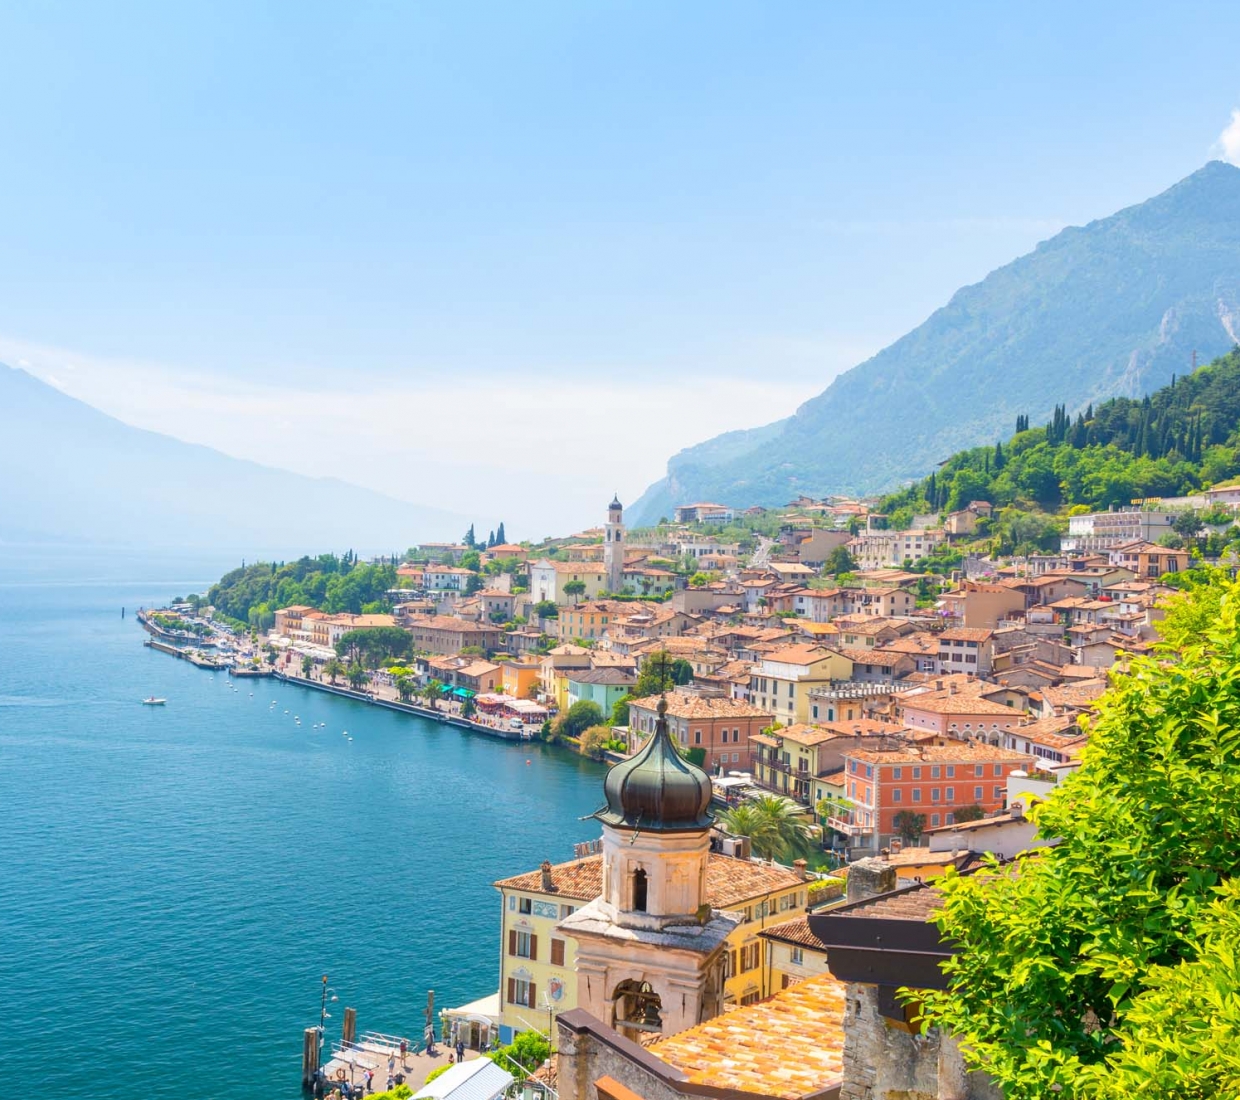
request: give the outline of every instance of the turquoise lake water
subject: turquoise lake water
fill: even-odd
[[[72,555],[8,553],[0,566],[0,927],[0,1073],[49,1095],[94,1097],[298,1097],[301,1031],[318,1022],[320,976],[326,973],[344,1005],[358,1008],[359,1027],[418,1036],[428,988],[442,1007],[493,993],[497,987],[499,904],[494,879],[571,857],[573,842],[597,836],[597,827],[578,819],[601,805],[602,769],[562,750],[508,743],[266,679],[231,692],[228,678],[144,648],[133,611],[206,586],[236,562],[117,558],[84,551]],[[168,698],[166,708],[143,708],[138,700],[152,694]],[[338,1037],[341,1011],[335,1011],[327,1038]]]

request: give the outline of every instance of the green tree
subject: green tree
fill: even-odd
[[[370,680],[370,676],[360,662],[354,661],[348,668],[346,675],[350,687],[354,690],[360,690]]]
[[[537,601],[534,607],[534,611],[535,615],[541,618],[558,618],[558,607],[554,601],[549,600]]]
[[[755,854],[768,859],[789,859],[805,853],[810,847],[811,830],[804,817],[804,809],[791,799],[775,795],[762,795],[721,812],[717,817],[732,834],[749,837]]]
[[[612,739],[612,732],[609,726],[601,724],[588,727],[580,734],[579,741],[580,752],[595,759],[601,759],[605,749]]]
[[[527,1076],[533,1073],[543,1065],[550,1056],[550,1047],[548,1039],[536,1031],[529,1030],[519,1033],[512,1043],[487,1056],[509,1072],[520,1077],[519,1069]]]
[[[985,817],[985,810],[979,804],[973,804],[959,808],[954,811],[954,821],[957,823],[964,823],[981,820]]]
[[[394,625],[351,630],[341,635],[334,647],[338,657],[350,656],[356,660],[360,660],[371,667],[377,667],[387,659],[409,657],[412,652],[412,635],[407,631]]]
[[[1195,510],[1189,509],[1176,516],[1172,523],[1172,528],[1177,534],[1186,539],[1194,539],[1198,537],[1205,525],[1200,516]]]
[[[851,572],[856,569],[856,562],[854,558],[845,546],[841,545],[832,549],[824,563],[823,572],[828,575],[835,575]]]
[[[337,681],[337,678],[345,672],[345,667],[342,661],[335,657],[333,657],[324,664],[323,672],[329,679],[330,683],[334,685]]]
[[[893,825],[896,831],[906,843],[914,844],[920,839],[926,824],[926,818],[924,814],[905,809],[896,813],[893,818]]]
[[[422,692],[426,699],[431,709],[438,709],[438,701],[446,692],[446,686],[441,682],[436,679],[431,679],[424,686]]]
[[[563,590],[566,595],[572,597],[575,605],[578,601],[578,599],[586,590],[585,582],[578,580],[570,580],[563,585]]]
[[[301,669],[303,677],[309,677],[314,665],[314,660],[308,655],[302,656],[301,665]]]
[[[630,701],[635,697],[631,694],[618,699],[613,706],[611,717],[611,724],[614,726],[628,726],[630,719]]]
[[[461,717],[467,719],[471,718],[477,713],[477,706],[473,697],[468,697],[463,700],[460,712]]]
[[[506,544],[505,524],[501,521],[496,531],[496,545],[502,545]]]
[[[604,716],[600,707],[591,700],[580,700],[572,705],[561,720],[561,733],[574,738],[578,737],[589,727],[602,724]]]
[[[398,676],[394,682],[400,701],[407,703],[410,701],[416,688],[416,682],[408,676]]]
[[[1189,591],[1185,600],[1202,599],[1215,616],[1200,633],[1154,658],[1137,657],[1098,704],[1082,766],[1031,812],[1040,832],[1061,841],[1002,870],[940,879],[945,902],[935,922],[959,947],[945,967],[948,990],[919,992],[925,1026],[941,1026],[956,1035],[971,1065],[988,1071],[1011,1100],[1051,1097],[1199,1097],[1235,1095],[1238,1016],[1235,912],[1240,856],[1235,812],[1240,783],[1240,586],[1220,578]]]
[[[476,550],[470,549],[461,556],[460,563],[461,568],[467,569],[477,572],[481,567],[481,554]]]

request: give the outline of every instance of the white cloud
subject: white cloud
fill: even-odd
[[[294,388],[278,383],[200,374],[167,365],[97,357],[0,337],[0,360],[27,362],[31,373],[126,423],[214,447],[231,455],[316,476],[335,476],[409,500],[476,515],[483,524],[502,519],[514,537],[537,537],[593,522],[614,491],[629,502],[663,473],[669,455],[726,430],[755,426],[786,415],[823,386],[810,380],[758,382],[683,372],[660,381],[639,381],[622,370],[551,377],[530,374],[487,382],[448,375],[412,383],[345,376],[330,389],[317,382]]]
[[[1240,109],[1232,109],[1230,122],[1218,137],[1213,150],[1227,163],[1240,167]]]

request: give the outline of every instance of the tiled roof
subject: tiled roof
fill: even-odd
[[[830,916],[866,919],[887,919],[925,921],[941,908],[943,900],[938,891],[927,885],[918,885],[911,888],[880,895],[864,901],[832,911]]]
[[[603,667],[580,671],[567,671],[566,676],[570,683],[611,686],[628,686],[636,683],[636,672],[631,673],[620,667]]]
[[[794,985],[765,1000],[724,1014],[650,1046],[651,1053],[685,1073],[691,1083],[793,1100],[820,1092],[839,1084],[843,1073],[844,1017],[846,1008],[845,985],[827,974]]]
[[[942,714],[976,714],[1017,717],[1021,716],[1023,712],[1000,703],[994,702],[972,693],[960,692],[949,694],[944,692],[917,696],[906,696],[902,702],[906,710],[916,710]]]
[[[867,664],[872,666],[893,667],[909,659],[909,654],[895,653],[881,649],[859,649],[843,648],[838,651],[855,664]]]
[[[797,724],[774,731],[775,736],[807,747],[811,747],[832,739],[838,735],[829,730],[817,726],[805,724]]]
[[[667,697],[667,714],[672,717],[690,719],[772,717],[771,712],[745,702],[725,697],[703,697],[674,692]],[[658,695],[630,700],[630,706],[652,711],[658,707]]]
[[[832,652],[821,647],[809,645],[790,645],[775,650],[765,655],[764,660],[778,663],[809,666],[830,657]]]
[[[1100,697],[1107,689],[1107,683],[1103,678],[1091,680],[1084,680],[1056,687],[1046,687],[1041,690],[1042,697],[1053,706],[1086,706]]]
[[[923,745],[896,750],[845,750],[845,758],[869,763],[902,765],[924,763],[942,763],[946,764],[963,763],[1024,764],[1031,758],[1026,754],[981,744],[961,742],[944,745]]]
[[[968,641],[983,642],[989,640],[993,634],[993,630],[981,628],[954,627],[943,631],[939,636],[940,640],[955,641]]]
[[[764,929],[758,933],[759,937],[807,947],[825,953],[826,947],[810,929],[808,918],[804,913],[793,919]]]
[[[711,852],[708,858],[706,891],[708,904],[717,909],[731,909],[773,892],[796,886],[803,881],[797,873],[786,868],[755,863]],[[602,894],[602,858],[600,854],[552,866],[551,873],[554,896],[583,901],[592,900]],[[541,869],[494,882],[495,887],[551,896],[543,888]]]

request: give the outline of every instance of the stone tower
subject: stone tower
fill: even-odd
[[[625,554],[624,541],[623,510],[617,496],[608,507],[608,517],[605,529],[604,561],[607,577],[607,590],[612,593],[621,593],[624,584],[623,575]]]
[[[725,942],[737,918],[713,911],[705,898],[709,848],[711,783],[706,773],[679,755],[668,731],[665,699],[660,702],[656,732],[638,754],[609,771],[603,787],[608,806],[595,814],[602,824],[602,896],[561,921],[559,928],[577,940],[578,1006],[632,1039],[676,1033],[722,1012]]]

